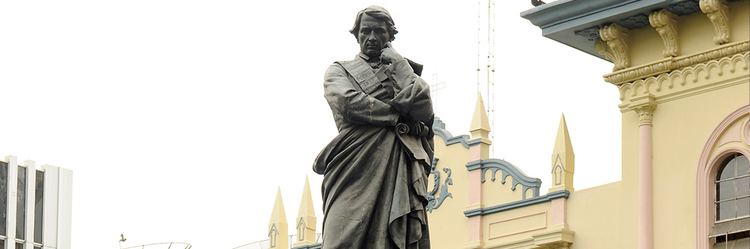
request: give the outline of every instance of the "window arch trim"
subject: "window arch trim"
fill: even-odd
[[[711,227],[715,221],[714,196],[716,191],[714,181],[716,179],[721,162],[729,156],[736,153],[741,154],[750,159],[750,134],[745,134],[750,132],[750,119],[746,120],[750,115],[750,104],[740,108],[729,115],[716,127],[709,137],[702,151],[698,166],[698,171],[696,177],[696,249],[710,249],[708,237],[710,232]],[[737,134],[727,134],[729,129],[735,125],[740,125],[740,132]],[[735,142],[718,144],[720,141],[724,141],[727,136],[731,136]]]

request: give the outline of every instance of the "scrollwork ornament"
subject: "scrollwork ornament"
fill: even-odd
[[[714,43],[718,45],[723,44],[729,42],[730,36],[729,26],[728,19],[728,9],[726,5],[723,0],[700,0],[699,5],[702,12],[707,15],[707,16],[713,25],[715,30],[715,34],[713,39]]]
[[[433,189],[429,191],[427,197],[428,203],[426,207],[427,211],[431,212],[436,209],[438,209],[447,198],[450,197],[452,198],[452,195],[449,191],[448,186],[453,185],[452,176],[452,172],[450,168],[443,168],[443,170],[447,175],[445,181],[441,186],[441,174],[437,166],[437,162],[438,158],[434,158],[433,161],[431,173],[434,177],[434,182]],[[436,193],[440,192],[439,197]]]
[[[649,16],[649,22],[652,27],[656,30],[662,39],[664,46],[663,57],[677,56],[678,54],[677,32],[676,25],[677,21],[675,15],[670,12],[666,10],[662,9],[662,10],[652,12]]]
[[[609,48],[613,58],[614,66],[613,71],[615,71],[629,67],[630,63],[629,52],[629,48],[627,42],[628,34],[628,30],[619,25],[615,23],[611,23],[613,24],[606,25],[601,28],[599,33],[602,40],[606,43]]]

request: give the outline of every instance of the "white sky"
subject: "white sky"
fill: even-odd
[[[323,93],[322,78],[327,66],[336,60],[349,60],[359,51],[354,37],[348,33],[357,11],[373,3],[389,9],[400,32],[392,46],[403,55],[425,65],[424,77],[428,82],[445,81],[445,88],[434,94],[436,112],[454,135],[467,134],[476,95],[477,1],[208,1],[184,0],[70,1],[1,1],[0,8],[0,155],[16,155],[19,159],[69,168],[74,172],[73,248],[116,248],[120,232],[126,234],[130,242],[189,241],[196,248],[228,248],[264,238],[277,187],[282,189],[288,219],[296,218],[304,177],[309,174],[315,205],[320,207],[320,177],[311,171],[312,160],[337,133]],[[548,188],[551,152],[561,112],[565,112],[576,155],[576,189],[583,189],[620,179],[620,118],[617,88],[603,81],[601,75],[611,70],[611,64],[541,36],[540,30],[518,14],[532,7],[528,0],[497,1],[496,77],[494,157],[506,159],[532,176],[543,179],[542,193]]]

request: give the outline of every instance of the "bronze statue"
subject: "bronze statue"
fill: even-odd
[[[404,58],[390,45],[397,33],[393,20],[387,10],[378,6],[370,6],[358,13],[351,32],[359,42],[361,52],[352,60],[336,62],[327,69],[324,82],[325,97],[331,108],[339,133],[319,154],[313,166],[314,172],[324,175],[322,186],[324,213],[322,249],[390,248],[430,248],[426,206],[428,202],[426,186],[428,174],[433,157],[432,123],[434,115],[428,85],[420,77],[422,66]]]

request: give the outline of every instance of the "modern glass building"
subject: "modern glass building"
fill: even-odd
[[[0,249],[70,249],[71,223],[72,171],[49,165],[43,165],[37,169],[33,161],[25,161],[19,164],[14,156],[7,156],[4,161],[0,161]]]

